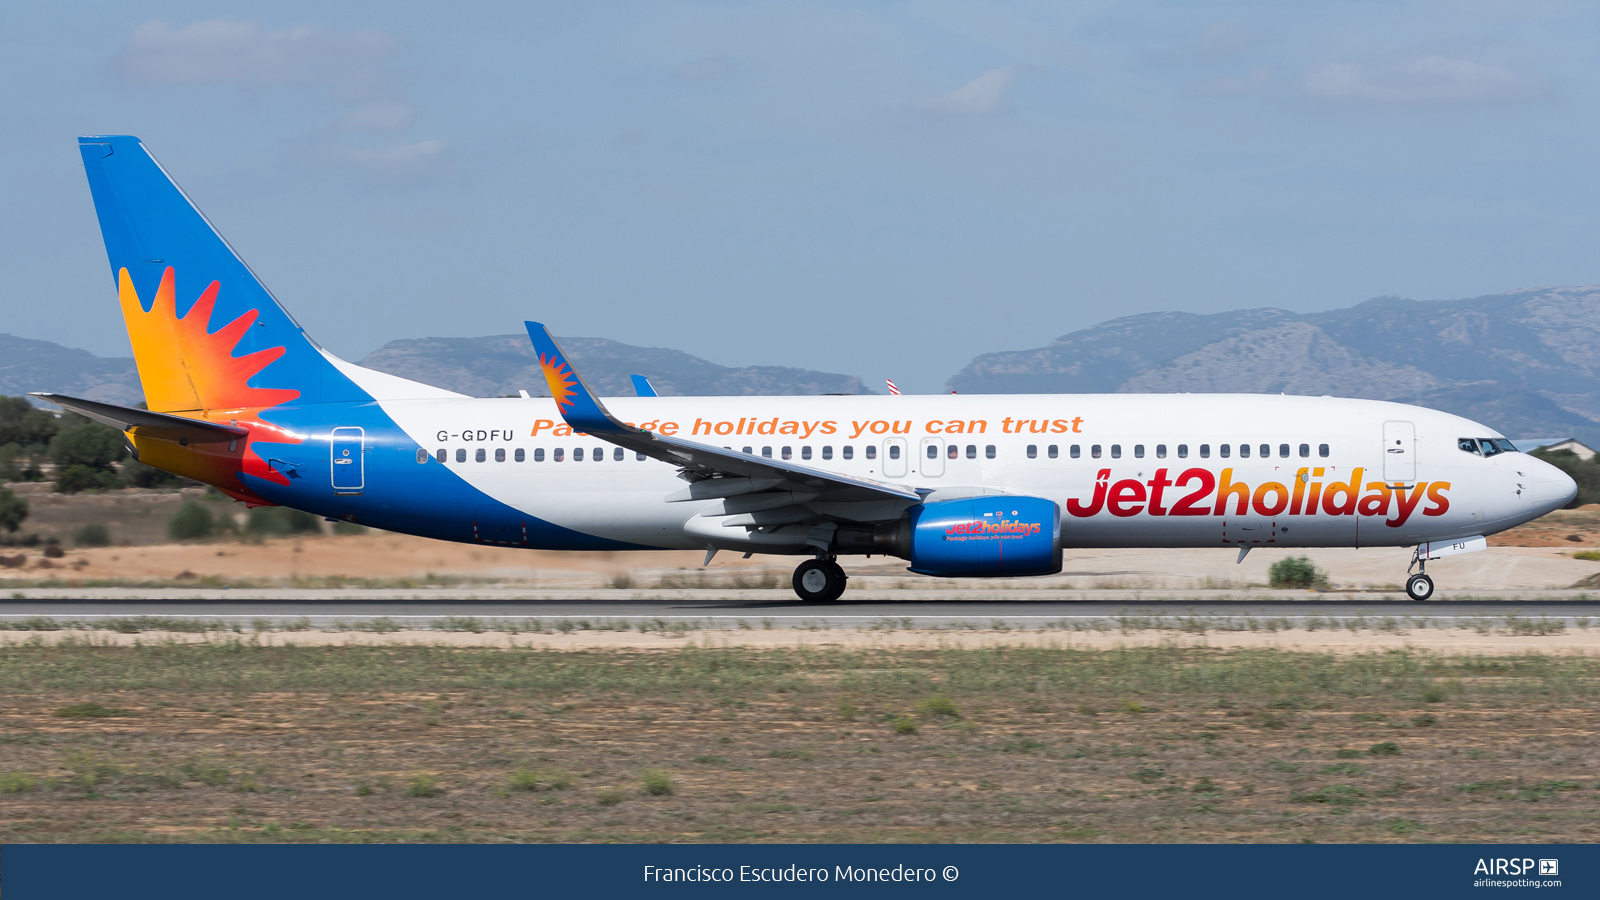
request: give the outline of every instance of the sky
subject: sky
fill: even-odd
[[[309,332],[332,352],[355,361],[393,339],[514,333],[531,318],[562,334],[681,349],[722,365],[786,365],[859,375],[878,391],[887,376],[908,392],[935,392],[976,354],[1027,348],[1117,316],[1164,310],[1211,312],[1268,305],[1304,312],[1349,306],[1375,296],[1472,297],[1525,287],[1600,283],[1600,6],[1543,0],[1418,2],[677,3],[71,2],[0,6],[0,239],[0,331],[121,357],[130,354],[74,137],[83,134],[137,134]]]

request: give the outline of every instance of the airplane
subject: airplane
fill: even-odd
[[[902,558],[912,573],[937,577],[1007,578],[1058,574],[1064,548],[1220,548],[1245,554],[1259,548],[1415,546],[1405,590],[1417,602],[1434,594],[1427,561],[1485,548],[1487,537],[1569,504],[1577,486],[1562,470],[1523,453],[1495,429],[1452,414],[1392,402],[1258,394],[975,395],[668,397],[636,377],[636,397],[596,397],[543,323],[525,323],[552,397],[474,398],[354,365],[321,348],[294,320],[135,136],[91,136],[79,145],[148,410],[47,393],[34,396],[119,428],[138,461],[208,484],[251,507],[279,505],[390,531],[466,543],[568,551],[701,550],[800,556],[791,583],[802,601],[839,600],[848,580],[838,558],[875,555]]]

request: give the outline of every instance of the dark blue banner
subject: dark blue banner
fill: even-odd
[[[611,897],[854,896],[995,897],[997,891],[1028,891],[1043,896],[1334,898],[1492,896],[1556,890],[1556,896],[1595,896],[1600,887],[1600,850],[1593,846],[1233,845],[953,845],[493,845],[211,845],[6,845],[0,858],[7,900],[254,898],[401,898],[547,896]]]

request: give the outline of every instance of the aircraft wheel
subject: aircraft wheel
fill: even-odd
[[[846,576],[841,567],[834,561],[812,559],[801,563],[795,571],[792,581],[793,588],[802,601],[810,603],[825,603],[837,600],[845,590]]]
[[[1419,602],[1428,600],[1434,592],[1434,585],[1431,578],[1425,574],[1420,573],[1410,577],[1406,584],[1406,592],[1411,599]]]

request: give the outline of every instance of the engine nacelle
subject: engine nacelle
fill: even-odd
[[[899,524],[880,528],[875,536],[876,552],[886,552],[910,560],[912,572],[939,577],[993,577],[1055,574],[1061,570],[1060,515],[1058,504],[1041,498],[1000,495],[989,495],[923,504],[913,508]]]

